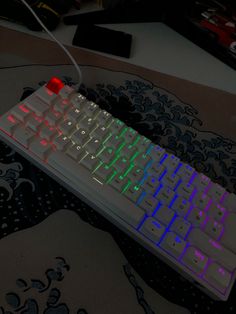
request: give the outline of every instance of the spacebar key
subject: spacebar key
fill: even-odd
[[[56,170],[65,177],[67,182],[70,181],[70,186],[75,190],[91,201],[96,205],[101,204],[100,208],[103,214],[109,218],[114,215],[119,217],[126,222],[136,228],[138,226],[145,216],[145,212],[130,201],[121,194],[109,186],[105,184],[100,183],[94,179],[90,172],[84,167],[65,155],[64,153],[58,152],[52,152],[48,158],[48,163]]]

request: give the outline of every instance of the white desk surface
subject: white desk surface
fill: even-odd
[[[104,25],[106,27],[127,32],[133,35],[132,56],[128,59],[109,55],[110,57],[130,62],[132,64],[138,65],[164,73],[205,85],[213,87],[236,94],[236,71],[208,53],[167,26],[162,23],[137,23],[133,24],[126,24]],[[68,26],[61,23],[53,33],[62,43],[72,46],[72,40],[77,26]],[[48,34],[41,32],[33,32],[27,29],[26,27],[9,22],[1,20],[0,25],[16,30],[44,38],[48,38]],[[80,12],[85,12],[89,9],[86,8]]]

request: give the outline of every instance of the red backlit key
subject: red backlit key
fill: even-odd
[[[49,105],[52,105],[53,103],[58,97],[55,93],[44,86],[42,87],[38,90],[37,89],[36,94],[41,100]]]
[[[30,144],[35,136],[35,132],[34,132],[30,129],[26,128],[22,125],[18,125],[14,132],[14,137],[17,141],[23,145],[28,148]]]
[[[0,128],[7,133],[11,135],[13,134],[13,132],[19,123],[19,121],[11,114],[6,114],[0,117]]]
[[[22,104],[20,104],[20,105],[13,108],[12,110],[12,114],[19,120],[24,123],[30,115],[30,111],[28,107],[26,105]]]
[[[31,110],[38,116],[43,117],[48,110],[49,112],[49,106],[45,103],[39,98],[35,95],[34,94],[28,98],[24,101],[25,105]]]
[[[40,158],[40,159],[45,160],[49,154],[51,150],[51,145],[45,139],[37,138],[30,144],[30,150]]]
[[[36,116],[32,116],[27,120],[26,124],[26,128],[27,127],[31,129],[36,132],[38,132],[40,128],[42,125],[43,120],[40,118]]]

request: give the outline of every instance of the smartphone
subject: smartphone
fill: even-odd
[[[95,25],[91,24],[82,24],[78,25],[72,42],[73,45],[101,52],[108,53],[114,55],[123,57],[128,58],[130,57],[132,41],[132,35],[124,32],[118,31],[113,30]]]

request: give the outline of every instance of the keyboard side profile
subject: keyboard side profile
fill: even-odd
[[[228,298],[236,277],[236,195],[227,191],[207,177],[151,141],[80,94],[56,78],[52,78],[48,83],[0,117],[0,138],[22,155],[75,194],[158,257],[214,299],[226,301]]]

